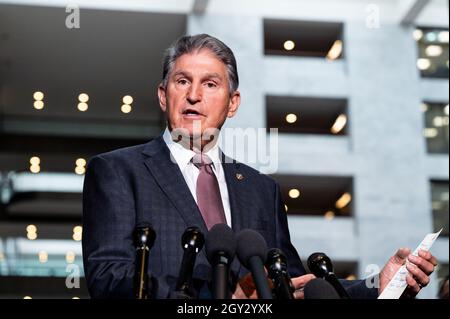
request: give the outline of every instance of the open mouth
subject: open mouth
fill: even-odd
[[[198,110],[188,108],[189,109],[184,110],[182,113],[183,115],[188,116],[200,116],[204,115],[197,111]]]

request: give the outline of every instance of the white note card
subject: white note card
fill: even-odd
[[[404,265],[399,269],[383,291],[379,296],[378,299],[399,299],[403,293],[407,286],[406,277],[408,273],[406,265],[409,261],[407,260],[405,265]],[[423,240],[415,250],[412,254],[418,257],[418,251],[421,250],[429,251],[429,250],[442,231],[442,229],[435,233],[427,234]]]

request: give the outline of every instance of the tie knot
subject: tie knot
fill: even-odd
[[[212,164],[212,160],[206,155],[201,153],[198,153],[194,155],[192,159],[192,163],[198,168],[202,167],[206,165],[210,165]]]

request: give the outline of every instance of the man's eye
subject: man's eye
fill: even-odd
[[[215,83],[211,82],[207,82],[206,84],[208,88],[215,88],[217,85]]]
[[[179,84],[184,85],[188,83],[188,81],[184,79],[181,79],[176,82]]]

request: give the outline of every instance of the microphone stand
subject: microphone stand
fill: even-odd
[[[137,299],[147,299],[151,298],[148,285],[148,262],[149,254],[150,250],[154,243],[156,236],[156,234],[150,224],[143,224],[136,227],[134,234],[134,242],[136,250],[136,257],[134,283],[134,297]]]

